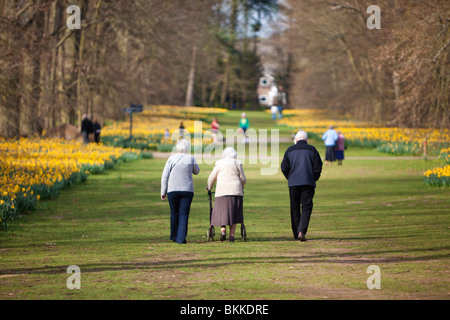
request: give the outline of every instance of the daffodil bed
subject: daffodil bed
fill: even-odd
[[[438,154],[442,148],[448,147],[450,139],[450,129],[444,129],[440,130],[434,129],[418,129],[391,127],[381,127],[369,122],[359,122],[331,115],[322,110],[314,109],[300,109],[296,110],[286,110],[282,113],[286,116],[277,121],[277,125],[292,127],[294,132],[300,129],[307,131],[310,136],[320,140],[323,134],[331,124],[344,134],[347,146],[368,147],[377,148],[378,151],[396,155],[420,155],[424,153],[424,143],[426,143],[426,150],[427,154]]]
[[[438,167],[428,170],[424,174],[424,180],[426,184],[431,186],[450,187],[450,148],[445,148],[447,149],[442,149],[439,158],[443,159],[446,163],[446,165],[442,167]]]
[[[438,167],[428,170],[424,173],[424,180],[426,184],[431,186],[450,187],[450,165],[446,165],[445,167]]]
[[[207,116],[224,114],[229,111],[227,109],[217,108],[195,107],[186,107],[165,105],[149,106],[145,106],[145,111],[133,115],[132,136],[130,140],[130,125],[128,121],[114,122],[102,129],[102,142],[106,145],[146,150],[171,151],[174,145],[174,139],[166,138],[164,133],[167,129],[171,138],[173,133],[179,130],[181,123],[187,132],[194,133],[194,122],[199,120],[204,121]],[[201,142],[206,144],[212,142],[208,136]],[[198,137],[191,137],[191,145],[195,144],[192,139],[198,139]],[[203,128],[202,132],[204,133],[207,128]]]
[[[34,209],[40,199],[48,199],[57,196],[61,189],[74,183],[86,181],[88,175],[103,172],[117,163],[138,158],[139,153],[130,149],[125,149],[93,144],[83,144],[78,142],[59,139],[34,139],[22,138],[14,140],[0,138],[0,225],[6,227],[9,221],[19,215]]]
[[[450,129],[444,129],[440,130],[423,128],[417,129],[390,127],[379,127],[373,124],[366,122],[358,122],[344,118],[334,117],[322,110],[312,109],[301,109],[297,110],[284,110],[284,118],[277,120],[277,125],[292,127],[294,132],[300,129],[307,131],[309,136],[320,140],[324,132],[332,124],[336,130],[340,130],[345,137],[346,146],[367,147],[375,148],[379,151],[395,155],[437,155],[440,150],[439,158],[443,159],[447,165],[443,167],[437,167],[429,170],[424,173],[424,180],[427,185],[445,187],[450,185],[450,162],[449,158],[450,152],[449,144],[450,138]]]

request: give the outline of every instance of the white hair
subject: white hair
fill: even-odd
[[[297,132],[295,136],[294,141],[296,143],[300,140],[305,140],[305,142],[308,138],[307,133],[304,131],[301,130]]]
[[[235,158],[237,157],[237,153],[235,149],[231,147],[228,147],[224,149],[222,153],[222,158]]]
[[[179,153],[187,153],[189,151],[190,145],[189,141],[188,141],[184,139],[179,139],[176,145],[176,148]]]

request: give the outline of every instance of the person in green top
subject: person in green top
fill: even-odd
[[[249,121],[247,117],[246,113],[242,113],[241,116],[241,118],[239,124],[239,128],[243,131],[244,135],[249,127]]]
[[[243,133],[244,139],[243,137],[243,141],[245,144],[248,140],[248,136],[247,138],[246,131],[248,130],[249,126],[249,121],[247,117],[246,113],[242,113],[241,116],[241,118],[239,124],[239,131]]]

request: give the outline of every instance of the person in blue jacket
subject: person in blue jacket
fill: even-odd
[[[336,159],[335,152],[335,147],[338,136],[337,132],[334,130],[332,125],[330,125],[328,130],[323,134],[322,139],[324,142],[326,147],[325,164],[327,165],[331,165],[333,161],[337,160]]]

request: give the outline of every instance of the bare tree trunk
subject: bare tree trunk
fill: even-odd
[[[194,104],[194,87],[195,81],[196,65],[197,45],[195,41],[194,42],[193,46],[192,55],[190,68],[186,97],[185,106],[193,106]]]
[[[229,84],[231,75],[232,63],[231,50],[227,55],[227,57],[224,76],[223,77],[222,88],[220,102],[222,106],[224,105],[229,91]],[[234,44],[236,35],[237,22],[238,12],[238,7],[239,5],[238,0],[232,0],[231,4],[230,27],[230,39],[229,44],[230,48],[234,48]]]
[[[220,85],[220,82],[217,81],[215,85],[213,87],[211,91],[210,96],[208,102],[208,106],[212,107],[215,106],[216,95]]]
[[[75,63],[74,67],[76,75],[77,81],[75,102],[74,104],[75,110],[71,111],[71,116],[70,123],[75,124],[75,122],[79,124],[77,125],[81,128],[82,113],[89,113],[89,108],[85,94],[88,92],[86,85],[84,72],[85,68],[84,63],[85,37],[86,30],[82,28],[76,32],[80,33],[75,35],[75,47],[77,54]],[[82,21],[86,19],[86,13],[88,9],[89,0],[80,0],[81,17]],[[90,115],[92,119],[92,114],[90,114]]]
[[[9,53],[6,57],[6,65],[0,76],[0,135],[8,137],[16,137],[20,135],[20,126],[21,80],[22,76],[21,72],[22,52],[18,50],[20,40],[17,35],[16,28],[18,28],[16,15],[17,7],[16,1],[13,1],[5,3],[1,3],[3,13],[8,16],[9,20],[15,22],[11,29],[7,29],[0,35],[2,42],[6,44],[2,51]]]
[[[91,90],[89,96],[91,107],[91,111],[96,117],[103,118],[104,114],[104,107],[101,103],[101,97],[99,92],[100,90],[100,85],[97,85]],[[99,60],[100,60],[101,49],[99,45],[95,47],[93,60],[92,64],[95,71],[99,68],[100,64]],[[101,35],[102,25],[98,22],[95,26],[95,40],[99,42]],[[95,20],[98,20],[100,15],[100,10],[104,0],[98,0],[96,7]],[[78,121],[81,123],[81,120]]]
[[[231,63],[229,62],[230,58],[231,57],[228,57],[226,67],[225,72],[223,76],[222,88],[221,92],[220,103],[222,107],[223,105],[224,107],[228,92],[229,80],[230,75],[229,77],[231,67]]]
[[[23,72],[23,82],[21,122],[21,128],[23,133],[28,135],[36,132],[41,129],[41,124],[39,123],[38,110],[41,83],[40,82],[40,54],[41,48],[36,43],[42,38],[43,32],[42,28],[44,20],[42,11],[36,10],[32,17],[32,23],[30,32],[34,33],[34,37],[28,40],[27,41],[27,47],[24,51]],[[35,6],[39,7],[41,2],[38,0]]]

